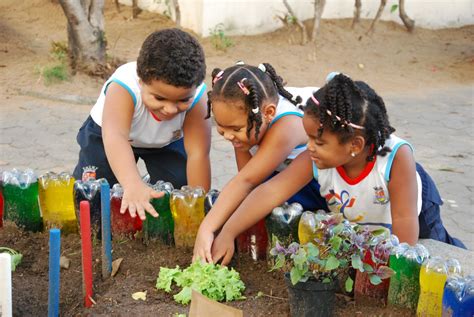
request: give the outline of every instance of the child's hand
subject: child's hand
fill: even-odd
[[[211,250],[212,245],[214,238],[214,233],[206,228],[205,225],[201,225],[199,229],[198,233],[196,237],[194,248],[192,261],[194,262],[198,260],[204,261],[208,263],[213,263],[212,259]]]
[[[138,184],[129,188],[124,188],[124,192],[121,206],[120,213],[124,214],[128,208],[131,217],[135,218],[137,213],[141,220],[146,220],[145,211],[152,215],[154,217],[158,217],[158,214],[153,207],[149,201],[153,198],[159,198],[163,196],[163,192],[158,192],[154,190],[142,182]]]
[[[224,229],[216,238],[212,246],[212,259],[215,264],[221,259],[222,259],[221,265],[227,265],[231,260],[234,253],[234,249],[235,247],[234,243],[235,237],[232,236],[225,233]]]

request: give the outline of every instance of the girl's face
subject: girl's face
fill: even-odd
[[[352,157],[351,156],[352,145],[350,141],[343,144],[340,143],[337,135],[328,129],[324,129],[323,133],[319,138],[318,131],[320,124],[319,119],[307,114],[305,114],[303,118],[303,123],[308,139],[307,148],[310,154],[312,160],[316,165],[318,169],[322,169],[333,168],[344,165],[351,161]]]
[[[253,145],[259,144],[266,130],[267,125],[264,119],[262,123],[259,134],[258,139],[255,139],[255,125],[250,132],[250,138],[247,137],[248,115],[242,102],[224,102],[217,100],[212,102],[212,110],[217,126],[217,131],[227,140],[231,142],[235,149],[242,150],[249,150]]]
[[[191,104],[197,88],[194,86],[190,88],[180,87],[171,85],[159,80],[152,80],[150,84],[146,84],[140,81],[141,87],[141,94],[143,102],[146,107],[156,119],[163,121],[171,120],[178,114],[187,110]]]

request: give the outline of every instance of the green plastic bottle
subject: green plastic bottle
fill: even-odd
[[[173,187],[171,183],[162,181],[158,181],[155,185],[152,186],[155,191],[164,192],[164,196],[160,198],[155,198],[151,200],[151,203],[160,216],[155,218],[148,213],[146,213],[146,219],[143,223],[143,230],[145,242],[149,244],[149,241],[157,238],[167,245],[174,245],[174,223],[170,208],[170,194],[173,190]]]
[[[37,177],[31,168],[24,171],[13,169],[12,171],[3,173],[2,177],[3,181],[3,190],[5,209],[5,219],[15,222],[16,225],[24,230],[36,232],[43,230],[43,223],[39,200],[38,182]]]
[[[409,309],[415,312],[417,307],[420,291],[419,277],[421,265],[426,258],[428,258],[429,254],[426,248],[419,244],[411,246],[406,243],[402,243],[394,249],[389,259],[389,265],[396,273],[391,277],[388,294],[388,304],[391,305]]]

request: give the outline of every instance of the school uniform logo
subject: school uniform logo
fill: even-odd
[[[356,201],[356,198],[351,196],[349,192],[344,189],[340,194],[336,193],[334,189],[330,189],[328,194],[325,197],[328,207],[332,212],[337,213],[342,213],[343,217],[352,222],[358,222],[362,220],[364,216],[359,214],[355,215],[353,210],[351,210]]]
[[[172,136],[171,141],[172,142],[176,141],[182,138],[182,130],[180,129],[178,130],[176,130],[172,132]]]
[[[389,200],[386,196],[384,191],[382,187],[373,187],[374,191],[374,198],[373,200],[374,204],[378,204],[383,205],[387,204],[389,201]]]

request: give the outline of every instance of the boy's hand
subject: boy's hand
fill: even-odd
[[[163,196],[163,192],[158,192],[154,190],[142,182],[136,186],[132,186],[128,188],[124,188],[124,192],[121,206],[120,213],[124,214],[128,208],[131,217],[134,218],[138,215],[142,221],[146,219],[145,211],[152,215],[154,217],[158,217],[158,214],[153,207],[149,201],[153,198],[159,198]]]
[[[234,249],[235,247],[234,243],[235,237],[228,235],[223,229],[219,234],[214,241],[212,248],[212,259],[215,264],[221,259],[222,259],[221,265],[227,265],[231,260],[234,253]]]
[[[194,248],[192,261],[194,262],[198,260],[198,259],[205,262],[209,263],[213,263],[212,259],[211,250],[212,244],[214,240],[214,233],[210,230],[209,230],[202,224],[199,229],[196,238]]]

